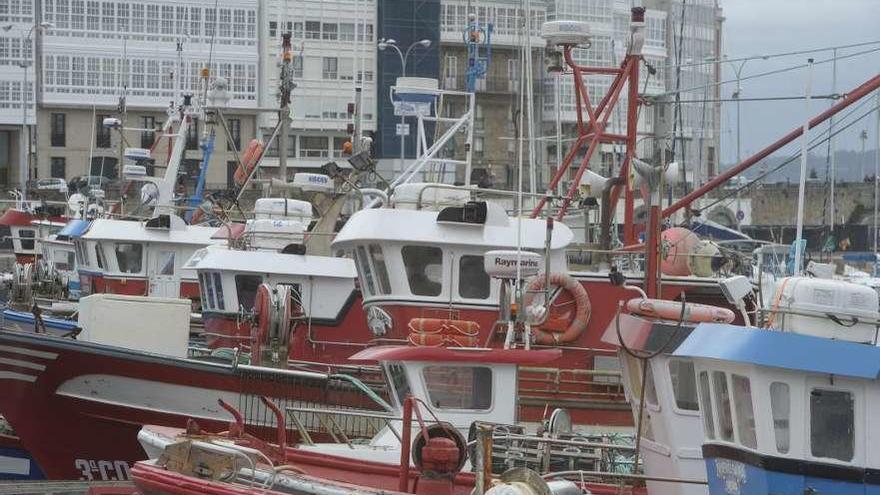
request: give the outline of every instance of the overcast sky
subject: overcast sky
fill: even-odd
[[[725,20],[723,27],[723,53],[732,58],[820,48],[880,40],[877,17],[880,12],[880,0],[720,0]],[[804,100],[781,102],[741,102],[742,158],[759,150],[802,123],[805,115]],[[837,68],[837,93],[846,92],[880,72],[880,44],[840,50],[837,56],[874,49],[879,51],[838,61]],[[742,98],[758,97],[804,95],[806,70],[802,69],[777,75],[742,81]],[[832,58],[829,51],[767,60],[753,60],[746,63],[742,71],[743,77],[803,63],[812,55],[817,62]],[[861,144],[858,135],[865,128],[869,134],[866,149],[876,148],[877,136],[876,117],[875,113],[838,135],[836,149],[860,150]],[[736,104],[724,103],[722,107],[722,159],[728,164],[736,159]],[[832,93],[832,63],[825,63],[814,66],[813,95]],[[809,111],[812,116],[831,105],[829,100],[813,100]],[[734,79],[733,64],[724,64],[723,80]],[[722,86],[721,96],[728,99],[735,89],[735,83]],[[854,114],[859,115],[869,109],[867,104]],[[786,155],[796,148],[789,146]],[[876,100],[869,103],[872,109]]]

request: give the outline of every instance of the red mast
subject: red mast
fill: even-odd
[[[633,244],[635,240],[632,187],[628,179],[632,160],[635,152],[639,97],[638,93],[639,65],[642,58],[641,51],[644,40],[644,7],[634,7],[631,14],[632,41],[627,53],[619,68],[580,66],[572,58],[573,44],[563,44],[564,58],[574,77],[578,134],[577,139],[548,185],[547,190],[554,190],[570,168],[575,157],[586,146],[586,153],[581,161],[557,215],[557,219],[562,220],[572,201],[585,171],[589,168],[589,161],[601,143],[623,143],[627,151],[620,171],[621,181],[613,187],[609,208],[614,209],[622,187],[626,186],[625,221],[625,244]],[[626,134],[613,134],[605,130],[625,85],[628,89]],[[593,108],[584,78],[590,75],[616,75],[606,95]],[[537,218],[549,198],[543,197],[536,205],[531,216]]]

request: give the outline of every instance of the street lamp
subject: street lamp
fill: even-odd
[[[21,59],[18,65],[23,69],[23,85],[21,90],[22,106],[22,127],[20,143],[20,184],[23,200],[26,196],[27,188],[27,182],[29,174],[29,163],[28,165],[30,139],[28,133],[29,128],[27,123],[29,98],[28,97],[29,90],[28,83],[28,69],[32,63],[26,58],[27,52],[26,47],[31,46],[32,36],[36,30],[38,34],[43,31],[54,28],[54,24],[47,22],[42,22],[32,26],[21,38]],[[8,32],[15,26],[10,24],[2,27],[3,31]],[[33,49],[31,51],[32,56],[36,56]]]
[[[377,47],[380,51],[384,51],[390,47],[398,54],[401,64],[401,77],[406,77],[406,66],[408,57],[413,49],[420,46],[426,49],[430,47],[432,43],[430,39],[424,39],[411,43],[404,53],[398,46],[396,40],[383,38],[377,43]],[[405,116],[401,111],[401,118],[399,134],[400,136],[400,170],[403,171],[403,165],[405,158],[405,138],[404,134],[405,122]]]

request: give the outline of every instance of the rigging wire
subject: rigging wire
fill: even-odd
[[[812,49],[761,55],[755,55],[736,58],[722,59],[714,58],[700,62],[692,62],[684,64],[668,64],[657,67],[661,69],[671,69],[680,66],[681,68],[694,67],[725,62],[737,62],[755,60],[766,60],[774,58],[781,58],[798,55],[860,47],[880,44],[880,40],[874,40],[865,42],[816,48]]]
[[[802,63],[795,65],[746,76],[739,78],[739,82],[752,79],[760,78],[796,70],[806,68],[808,64]],[[703,85],[662,93],[653,96],[656,98],[667,96],[672,96],[678,93],[682,93],[694,91],[702,89],[706,87],[713,87],[727,84],[736,83],[738,79],[730,79],[728,80],[715,82],[707,85]],[[830,58],[814,61],[814,65],[824,64],[838,60],[843,60],[880,51],[879,47]]]
[[[781,169],[801,157],[799,152],[792,155],[787,159],[772,169],[761,174],[746,184],[738,187],[732,190],[728,193],[698,210],[705,211],[726,200],[732,195],[736,194],[753,186],[769,175]],[[841,126],[832,133],[823,133],[812,140],[809,145],[808,151],[818,147],[836,135],[851,127],[876,111],[880,110],[880,105],[876,105],[862,114],[851,122]],[[865,98],[864,102],[871,101]]]

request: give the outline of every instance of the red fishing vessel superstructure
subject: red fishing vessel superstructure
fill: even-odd
[[[161,214],[146,221],[96,219],[80,237],[75,240],[81,296],[100,293],[164,297],[178,297],[198,300],[200,292],[195,272],[183,266],[195,251],[208,245],[226,243],[224,228],[188,225],[179,217],[172,214]]]
[[[41,239],[60,231],[68,221],[64,207],[50,206],[44,205],[38,201],[28,201],[22,200],[18,197],[15,206],[8,209],[0,217],[0,226],[8,227],[13,250],[17,264],[34,263],[41,255],[39,243]]]
[[[543,252],[554,282],[567,288],[551,298],[550,319],[532,327],[535,345],[563,348],[563,356],[549,366],[522,370],[519,381],[523,420],[542,420],[548,405],[567,405],[576,421],[586,425],[631,425],[632,419],[621,390],[612,351],[597,340],[626,292],[609,281],[609,273],[568,273],[565,250],[572,238],[571,230],[559,223],[549,230],[546,221],[511,218],[496,204],[476,201],[444,206],[436,211],[400,208],[367,209],[354,215],[336,239],[339,250],[350,250],[360,268],[359,279],[370,329],[314,326],[305,284],[300,286],[299,319],[290,339],[293,356],[303,356],[324,373],[329,363],[344,363],[353,352],[371,343],[404,342],[414,333],[418,341],[468,338],[480,345],[499,347],[504,344],[495,322],[502,284],[490,280],[484,268],[488,251],[521,248],[525,253]],[[282,371],[256,371],[241,377],[242,366],[186,360],[42,336],[0,331],[0,352],[13,364],[0,364],[6,392],[0,399],[0,408],[50,478],[74,478],[97,475],[85,465],[120,465],[142,458],[135,441],[135,425],[150,423],[181,427],[194,410],[212,421],[217,408],[205,401],[212,395],[233,393],[232,401],[251,396],[251,389],[273,389]],[[663,287],[667,298],[687,291],[689,300],[721,296],[711,279],[684,278],[670,281]],[[621,81],[613,87],[618,93],[627,80],[637,80],[637,49],[627,57],[626,70],[613,71]],[[174,222],[165,205],[154,220],[174,229]],[[166,205],[170,197],[169,184],[162,185],[159,204]],[[370,368],[360,363],[355,367],[335,366],[354,374]],[[300,391],[293,388],[275,392],[294,400]],[[66,411],[61,420],[48,420],[61,410]],[[189,122],[189,115],[183,111],[181,126]],[[634,140],[635,126],[628,126],[628,135]],[[420,198],[422,186],[410,185]],[[637,22],[632,25],[636,33],[644,27]],[[637,98],[629,98],[631,108],[638,105]],[[97,264],[97,254],[85,253]]]
[[[248,436],[247,427],[232,406],[224,405],[230,412],[229,434],[211,436],[192,423],[185,431],[147,425],[138,436],[152,460],[136,464],[133,473],[138,488],[159,495],[255,493],[249,485],[257,482],[266,493],[316,493],[357,491],[361,493],[412,493],[428,495],[464,495],[470,493],[492,493],[494,476],[501,475],[502,485],[510,474],[505,458],[517,458],[517,469],[552,477],[552,465],[610,474],[608,460],[616,453],[632,454],[632,445],[603,443],[572,430],[563,410],[555,410],[545,434],[531,434],[519,427],[516,386],[518,365],[540,366],[558,357],[560,350],[489,349],[397,346],[377,346],[352,356],[353,361],[380,362],[389,390],[389,403],[381,413],[344,409],[274,408],[277,425],[293,424],[300,442],[293,446],[283,425],[270,445]],[[331,431],[340,424],[363,426],[357,442],[345,435],[340,443],[316,443],[310,432]],[[621,493],[621,485],[593,481],[582,485],[592,493],[605,494]],[[644,493],[643,489],[627,487],[625,493]],[[245,460],[246,466],[236,467],[235,456]],[[517,456],[531,449],[543,453]],[[516,435],[516,440],[503,439],[504,433]],[[574,482],[559,482],[576,489]]]

